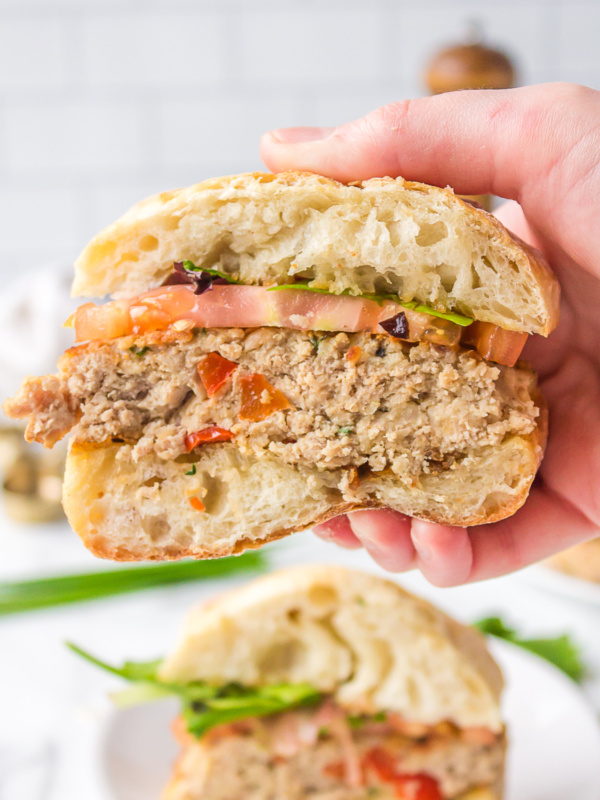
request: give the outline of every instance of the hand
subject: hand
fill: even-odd
[[[347,547],[364,546],[381,566],[396,572],[417,566],[434,585],[450,586],[509,573],[577,543],[600,535],[600,92],[568,84],[551,84],[504,91],[467,91],[390,104],[357,121],[333,129],[297,128],[270,132],[263,137],[260,154],[272,171],[295,169],[316,172],[345,182],[379,176],[398,176],[442,186],[451,185],[459,194],[493,194],[516,201],[502,206],[498,215],[507,227],[542,250],[559,276],[563,292],[560,324],[549,340],[531,336],[524,354],[537,371],[550,410],[550,435],[546,456],[526,504],[512,517],[497,523],[465,529],[411,519],[390,510],[355,512],[317,527],[319,535]]]

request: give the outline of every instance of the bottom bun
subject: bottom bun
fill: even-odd
[[[207,445],[200,449],[195,461],[165,461],[151,454],[133,462],[132,447],[126,444],[94,445],[73,444],[67,460],[63,501],[68,520],[89,549],[97,556],[121,561],[219,557],[238,553],[312,526],[344,512],[365,508],[387,507],[415,517],[444,524],[467,526],[497,521],[513,514],[524,502],[542,457],[545,434],[544,413],[530,436],[513,436],[498,446],[478,449],[442,473],[423,476],[411,484],[388,472],[361,474],[349,469],[326,470],[287,464],[267,451],[262,458],[242,453],[234,443]]]

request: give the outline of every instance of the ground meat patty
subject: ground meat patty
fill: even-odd
[[[502,773],[504,758],[504,740],[502,735],[493,736],[486,742],[465,741],[458,730],[448,735],[415,740],[393,733],[352,730],[352,744],[331,735],[325,727],[315,743],[298,742],[296,747],[289,747],[289,718],[298,712],[290,712],[282,725],[277,719],[253,720],[237,725],[238,731],[221,734],[218,729],[199,741],[189,740],[175,771],[183,799],[230,800],[235,797],[250,800],[303,800],[308,797],[318,800],[364,800],[367,796],[390,800],[396,796],[392,786],[368,766],[370,753],[383,751],[393,768],[400,774],[425,774],[436,781],[444,798],[458,798],[470,788],[495,785]],[[349,756],[357,764],[358,776],[350,776],[345,765]],[[167,797],[179,797],[178,792],[174,792]]]
[[[509,435],[531,433],[538,411],[531,397],[535,379],[529,370],[492,365],[470,350],[457,351],[422,343],[414,346],[385,336],[362,334],[316,334],[286,329],[266,328],[250,330],[220,329],[182,333],[154,333],[138,339],[125,338],[108,342],[95,342],[70,349],[61,360],[59,376],[26,380],[17,397],[6,404],[9,416],[29,416],[28,438],[51,444],[74,426],[77,441],[99,443],[115,438],[137,443],[133,451],[135,459],[151,452],[170,460],[185,452],[185,436],[215,424],[232,432],[240,449],[257,454],[268,449],[289,463],[308,463],[324,469],[367,466],[374,471],[390,469],[396,474],[415,477],[449,468],[476,448],[498,444]],[[241,377],[260,372],[274,388],[282,392],[293,407],[256,422],[240,419]],[[196,370],[200,358],[213,351],[240,365],[215,396],[208,398]]]

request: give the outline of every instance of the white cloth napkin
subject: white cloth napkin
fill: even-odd
[[[0,403],[17,390],[22,379],[28,375],[41,375],[55,371],[57,358],[74,342],[73,330],[61,326],[81,301],[70,299],[70,287],[73,271],[72,263],[49,263],[29,271],[5,287],[0,297]]]

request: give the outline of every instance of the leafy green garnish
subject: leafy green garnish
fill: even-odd
[[[373,294],[365,293],[358,295],[354,295],[350,290],[346,289],[339,293],[335,293],[324,289],[310,286],[307,284],[298,282],[293,284],[276,285],[268,287],[267,291],[276,291],[289,289],[298,290],[302,290],[325,295],[336,296],[359,296],[359,297],[372,300],[380,305],[387,300],[391,300],[395,302],[399,302],[397,296],[392,294]]]
[[[222,278],[233,284],[238,284],[241,282],[234,279],[229,275],[221,271],[204,267],[197,267],[191,260],[184,259],[182,262],[185,270],[195,272],[203,272],[218,277]]]
[[[353,432],[353,426],[349,425],[341,427],[337,430],[337,435],[341,437],[341,436],[348,435]]]
[[[396,294],[375,293],[377,294],[364,293],[357,296],[371,300],[381,305],[387,300],[392,301],[405,308],[447,320],[464,327],[471,325],[474,320],[463,315],[453,312],[443,312],[427,305],[418,303],[417,301],[401,302]],[[301,290],[313,292],[326,295],[339,296],[339,294],[346,296],[355,296],[347,289],[338,294],[319,288],[300,283],[295,284],[277,285],[269,287],[266,291],[276,291],[288,289]]]
[[[146,354],[145,353],[149,351],[149,347],[146,346],[139,348],[134,345],[129,348],[129,351],[135,355],[139,357],[141,357]]]
[[[367,717],[360,715],[349,715],[347,718],[347,722],[350,728],[355,729],[362,727],[367,721]]]
[[[182,684],[163,682],[158,676],[161,661],[139,662],[125,662],[120,668],[110,665],[71,643],[66,644],[71,650],[94,665],[131,682],[130,688],[115,695],[115,701],[120,705],[145,702],[173,695],[179,697],[182,702],[182,713],[188,732],[199,738],[214,727],[247,718],[265,716],[304,706],[316,704],[322,700],[322,694],[306,683],[294,684],[282,684],[258,687],[246,687],[233,683],[217,687],[198,681]]]
[[[201,701],[194,701],[184,704],[183,715],[188,731],[199,738],[213,727],[247,718],[266,716],[296,708],[316,704],[322,700],[322,694],[306,683],[300,684],[283,684],[259,687],[245,687],[235,684],[230,684],[219,689],[214,697]]]
[[[585,667],[582,660],[579,648],[567,635],[551,638],[526,639],[521,637],[515,629],[507,626],[500,617],[490,617],[475,622],[474,626],[482,632],[510,642],[537,655],[551,663],[575,681],[580,682],[585,674]]]
[[[196,464],[193,464],[190,470],[186,471],[185,474],[187,476],[191,476],[196,475],[197,471]]]
[[[309,342],[310,340],[312,346],[315,353],[318,352],[318,349],[321,342],[325,337],[320,337],[315,334],[310,334],[309,337]]]
[[[462,327],[466,327],[472,324],[474,320],[463,315],[453,312],[442,312],[424,304],[420,304],[415,301],[410,301],[412,302],[400,303],[402,307],[412,310],[450,321]]]
[[[385,722],[387,719],[387,714],[383,710],[374,714],[367,715],[363,714],[355,715],[350,715],[347,717],[347,721],[351,729],[356,729],[361,727],[368,723],[381,722]]]
[[[240,556],[211,560],[187,561],[104,570],[96,572],[32,580],[0,583],[0,616],[26,611],[90,600],[162,586],[192,581],[217,578],[232,573],[243,571],[261,571],[266,568],[266,559],[261,552],[247,552]]]

